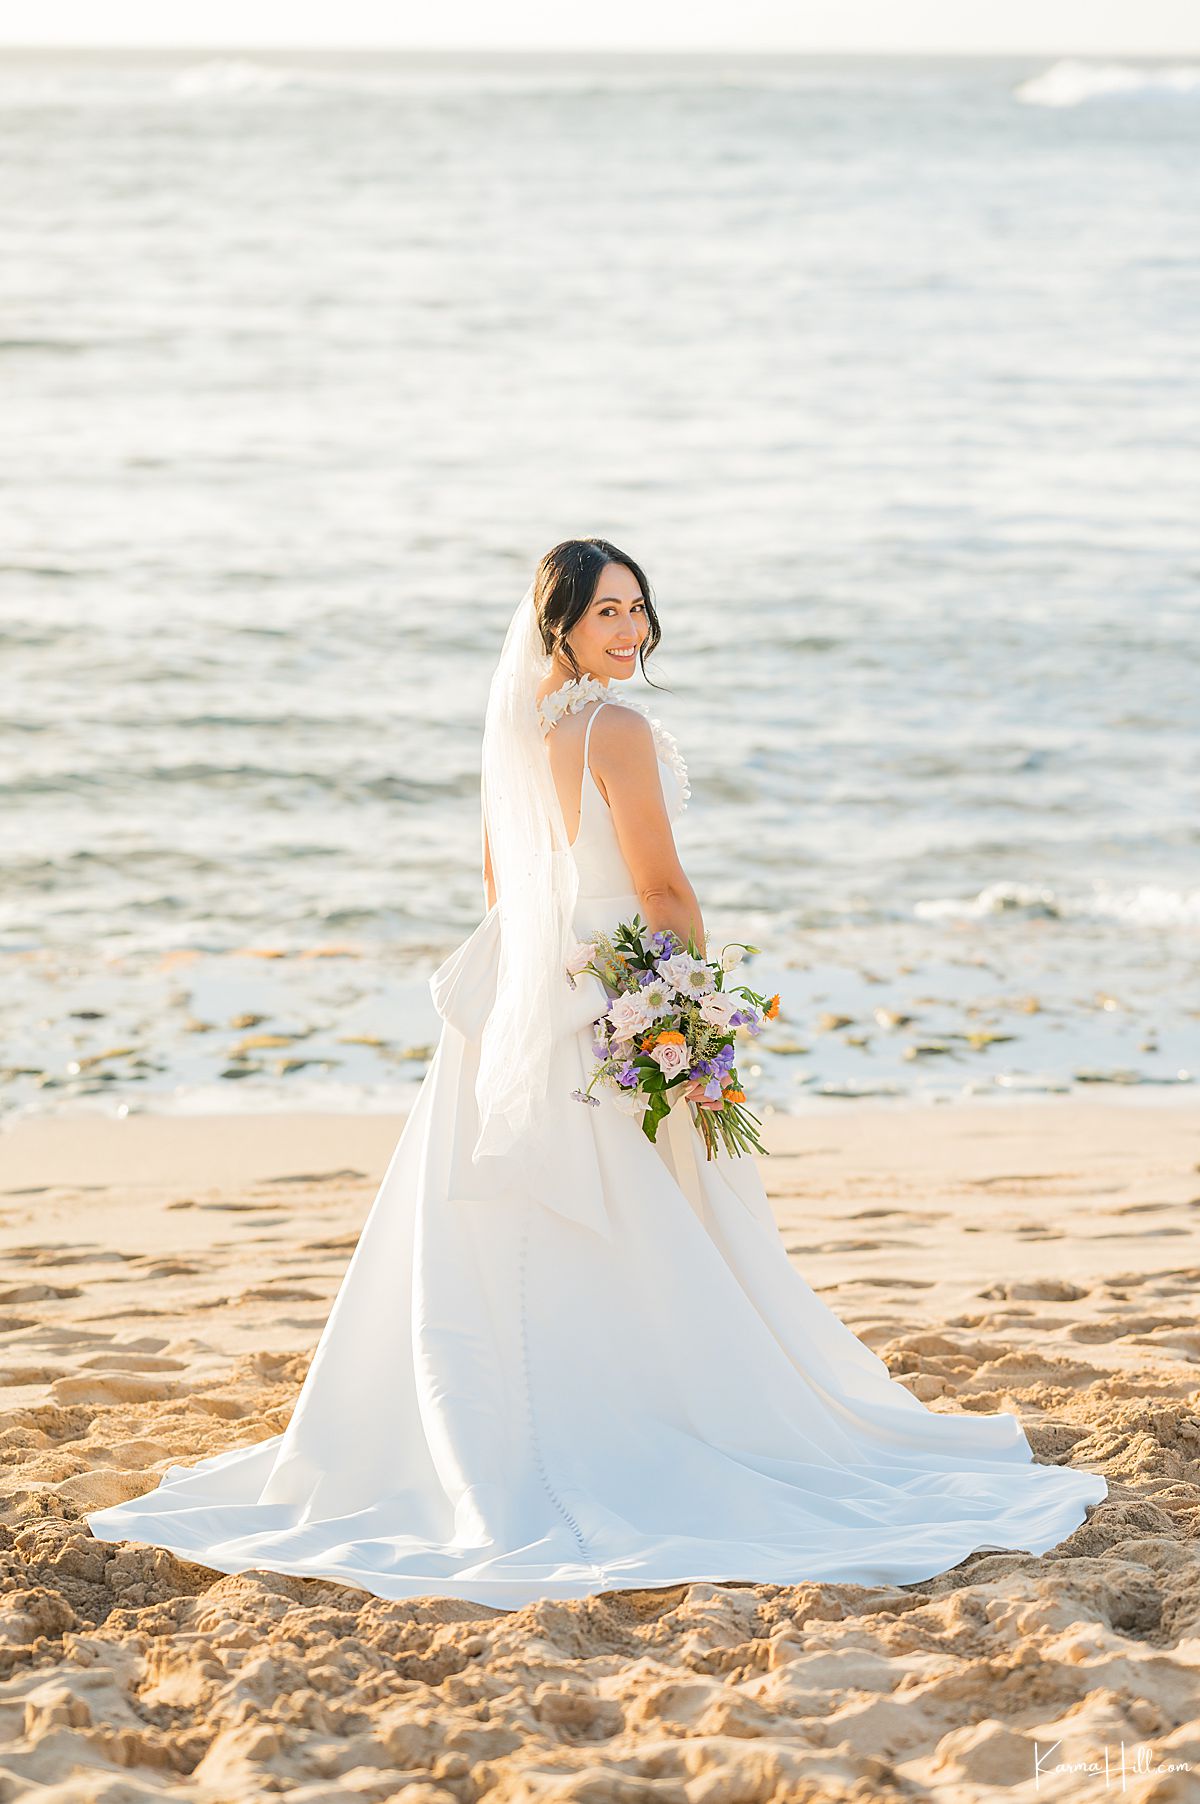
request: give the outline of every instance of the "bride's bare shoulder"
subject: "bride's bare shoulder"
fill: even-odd
[[[649,719],[633,705],[618,705],[601,708],[590,742],[600,760],[606,762],[643,762],[656,754],[653,730]]]

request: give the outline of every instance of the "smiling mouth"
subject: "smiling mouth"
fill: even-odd
[[[608,655],[618,658],[622,662],[629,663],[633,661],[636,656],[637,650],[637,646],[620,649],[609,648]]]

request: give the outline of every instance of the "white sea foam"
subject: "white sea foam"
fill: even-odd
[[[1064,108],[1077,106],[1086,102],[1117,97],[1200,96],[1200,64],[1168,64],[1149,66],[1121,63],[1097,63],[1074,59],[1061,59],[1040,74],[1025,81],[1014,90],[1015,99],[1025,104]]]
[[[294,78],[287,70],[248,60],[213,59],[181,71],[170,82],[171,91],[180,96],[200,99],[264,95],[280,91],[290,86]]]
[[[1073,911],[1100,919],[1116,919],[1135,926],[1200,928],[1200,890],[1178,890],[1164,885],[1144,885],[1129,889],[1118,889],[1099,884],[1091,895]]]
[[[284,94],[299,99],[377,98],[384,100],[409,96],[501,95],[505,94],[560,95],[564,92],[627,92],[648,89],[663,79],[653,68],[593,66],[589,61],[574,67],[568,61],[509,65],[483,54],[477,59],[463,58],[458,63],[396,57],[371,65],[332,57],[325,63],[270,64],[248,59],[210,59],[177,72],[168,79],[167,92],[174,98],[192,101],[257,100]],[[721,87],[726,80],[701,68],[689,77],[698,84]],[[776,88],[780,83],[770,70],[754,68],[753,85]]]
[[[1009,882],[996,882],[968,897],[929,898],[915,902],[913,912],[917,918],[928,921],[980,919],[1005,913],[1057,917],[1062,911],[1058,896],[1050,889]]]
[[[1182,890],[1151,884],[1121,889],[1098,883],[1090,891],[1073,894],[1012,882],[997,882],[968,897],[928,898],[915,903],[913,913],[919,920],[979,920],[1007,913],[1028,918],[1034,917],[1122,921],[1134,927],[1200,928],[1200,890]]]

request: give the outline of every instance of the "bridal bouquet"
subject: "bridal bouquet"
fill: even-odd
[[[734,1063],[735,1030],[743,1026],[756,1037],[764,1021],[779,1015],[779,994],[765,998],[744,985],[728,987],[726,981],[746,954],[760,950],[745,943],[728,942],[717,961],[702,958],[693,938],[685,945],[670,929],[649,934],[637,913],[630,923],[576,944],[567,964],[568,981],[590,970],[616,995],[594,1027],[593,1049],[598,1061],[586,1088],[571,1092],[576,1100],[599,1107],[592,1087],[603,1080],[617,1106],[640,1119],[644,1133],[654,1143],[658,1126],[681,1095],[691,1106],[710,1161],[721,1142],[731,1154],[766,1151],[758,1136],[759,1118],[748,1110]]]

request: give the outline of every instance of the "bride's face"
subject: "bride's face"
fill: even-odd
[[[623,680],[637,668],[639,649],[649,630],[647,610],[637,579],[626,566],[610,562],[601,573],[588,609],[566,637],[582,670],[607,682],[612,676]]]

